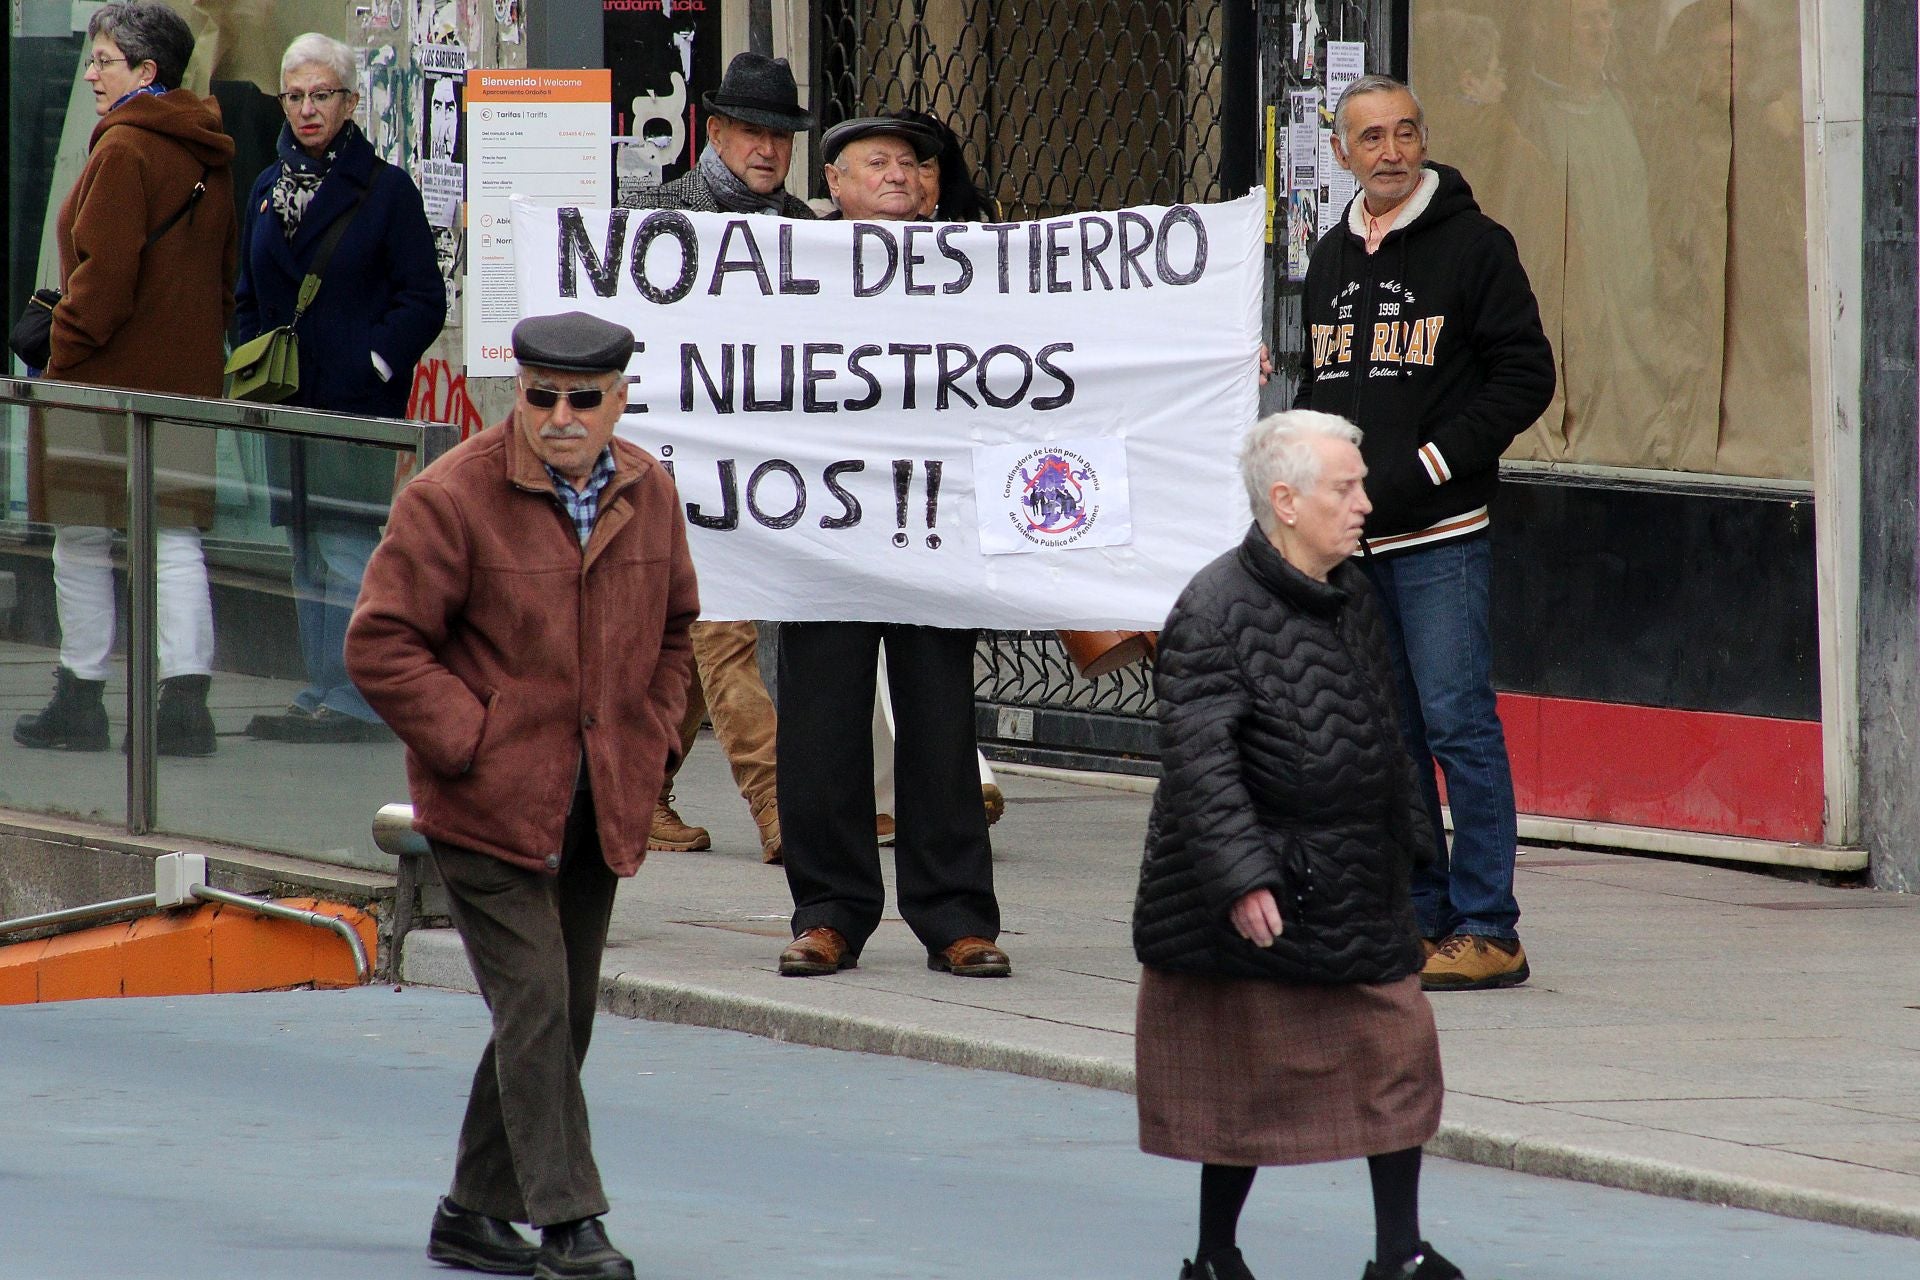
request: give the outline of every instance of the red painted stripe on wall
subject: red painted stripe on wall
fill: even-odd
[[[1824,797],[1820,723],[1501,693],[1498,700],[1512,763],[1518,810],[1522,813],[1816,844],[1822,840]]]

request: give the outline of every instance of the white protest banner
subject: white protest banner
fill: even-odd
[[[1256,412],[1264,191],[1226,204],[1149,207],[990,225],[780,220],[719,214],[547,207],[516,199],[511,216],[522,314],[583,310],[626,325],[637,335],[623,436],[674,467],[708,619],[863,620],[990,628],[1157,628],[1190,575],[1239,540],[1249,519],[1234,452]]]

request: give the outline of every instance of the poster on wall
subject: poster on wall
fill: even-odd
[[[701,95],[717,87],[722,71],[720,56],[720,5],[717,0],[602,0],[605,56],[612,76],[614,167],[618,198],[624,202],[680,176],[692,166],[705,142],[704,114],[700,106]]]
[[[1320,126],[1320,89],[1308,89],[1289,92],[1288,181],[1288,231],[1287,276],[1290,281],[1304,281],[1309,257],[1318,229]]]
[[[613,202],[610,129],[611,77],[609,70],[476,70],[469,76],[465,97],[467,149],[466,243],[471,274],[464,301],[465,361],[468,377],[510,376],[514,372],[510,336],[521,315],[515,272],[510,202],[515,195],[554,206],[609,208]]]

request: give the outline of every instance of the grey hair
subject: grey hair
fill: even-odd
[[[1342,94],[1334,111],[1332,131],[1345,147],[1350,148],[1351,141],[1348,135],[1348,104],[1357,98],[1371,94],[1405,92],[1412,100],[1415,107],[1414,118],[1424,146],[1429,135],[1423,108],[1418,95],[1409,85],[1393,77],[1381,74],[1367,74],[1352,82]]]
[[[1242,442],[1238,464],[1254,518],[1264,532],[1271,534],[1275,518],[1270,497],[1273,486],[1283,482],[1298,493],[1311,493],[1321,479],[1321,459],[1311,443],[1318,438],[1338,439],[1359,447],[1363,434],[1357,426],[1337,415],[1311,410],[1294,410],[1273,414],[1255,423]]]
[[[156,64],[156,82],[171,90],[180,87],[195,47],[195,36],[184,18],[166,5],[145,0],[122,0],[102,6],[90,18],[87,29],[88,40],[110,39],[128,61],[129,71],[150,60]]]
[[[317,32],[308,32],[296,37],[289,45],[282,58],[280,74],[283,88],[287,77],[299,67],[310,64],[320,64],[334,72],[342,87],[353,92],[357,81],[356,61],[352,49],[341,41]]]

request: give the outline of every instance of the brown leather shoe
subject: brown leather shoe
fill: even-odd
[[[671,806],[671,796],[664,796],[656,801],[647,846],[648,850],[667,851],[700,851],[712,848],[710,834],[706,829],[687,824]]]
[[[896,819],[890,814],[877,814],[875,820],[877,844],[881,847],[889,847],[895,845],[897,834]]]
[[[822,926],[809,929],[798,935],[779,957],[779,973],[783,976],[821,976],[857,966],[857,958],[850,950],[844,936],[834,928]]]
[[[987,820],[989,826],[995,825],[1004,816],[1006,809],[1006,799],[1000,787],[992,783],[983,783],[982,788],[982,798]]]
[[[1517,939],[1506,940],[1473,935],[1456,934],[1443,940],[1421,971],[1422,986],[1426,991],[1495,989],[1520,985],[1528,980],[1530,971],[1525,951]]]
[[[975,935],[957,940],[943,950],[930,952],[928,956],[928,968],[966,977],[1008,977],[1011,972],[1010,960],[1006,953],[987,939]]]

